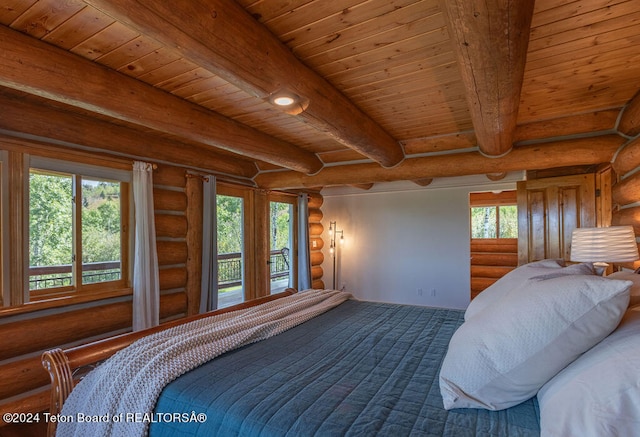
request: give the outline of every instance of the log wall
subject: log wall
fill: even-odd
[[[181,307],[173,314],[169,314],[169,318],[183,317],[187,315],[188,298],[187,285],[188,280],[187,269],[187,263],[189,259],[189,247],[187,243],[190,222],[187,218],[187,211],[190,207],[187,195],[187,181],[185,169],[163,165],[158,167],[154,173],[154,203],[160,291],[162,297],[173,295],[179,296],[185,305]]]
[[[613,169],[615,173],[615,182],[612,188],[612,210],[611,225],[629,225],[634,227],[636,237],[640,237],[640,135],[635,138],[630,140],[618,154],[613,164]],[[629,131],[637,133],[640,128],[640,119],[636,125],[628,121],[625,128]],[[631,269],[635,269],[640,266],[640,262],[637,261],[633,263],[621,263],[617,266]]]
[[[312,288],[317,289],[324,289],[325,285],[323,281],[323,270],[321,266],[324,259],[322,251],[324,244],[322,237],[324,228],[321,223],[323,216],[321,209],[323,202],[323,196],[319,193],[314,193],[309,195],[309,229],[310,249],[312,284]]]
[[[470,248],[471,250],[471,299],[475,298],[478,294],[515,268],[518,263],[518,242],[517,238],[502,238],[500,239],[472,239]]]

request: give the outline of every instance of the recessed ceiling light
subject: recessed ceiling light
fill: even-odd
[[[279,110],[291,115],[297,115],[304,111],[309,106],[309,100],[290,90],[291,89],[280,89],[270,94],[268,98],[268,102],[273,105],[277,106]]]
[[[281,95],[274,98],[273,99],[273,103],[279,106],[288,106],[294,103],[295,99],[291,96],[285,95]]]

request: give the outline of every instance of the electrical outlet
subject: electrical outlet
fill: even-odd
[[[436,290],[434,287],[431,291],[431,296],[434,297],[436,296]]]
[[[423,290],[422,288],[418,288],[417,291],[417,295],[421,297],[422,295],[423,297]]]
[[[312,248],[317,248],[317,242],[316,240],[312,240]]]

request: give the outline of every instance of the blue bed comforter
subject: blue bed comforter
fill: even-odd
[[[205,413],[206,420],[185,421],[168,419],[150,423],[151,437],[186,436],[373,436],[539,436],[539,417],[535,398],[510,409],[496,412],[472,409],[444,411],[438,385],[439,369],[451,336],[463,321],[463,311],[367,302],[348,301],[326,313],[270,339],[227,353],[187,373],[165,387],[154,410],[162,418],[176,417],[174,413]]]

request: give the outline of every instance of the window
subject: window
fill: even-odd
[[[29,192],[29,239],[28,243],[29,257],[28,280],[30,301],[66,294],[127,287],[128,245],[128,183],[99,176],[86,176],[75,173],[32,167],[29,172],[28,188]]]
[[[471,228],[471,238],[497,239],[498,238],[517,238],[518,234],[517,221],[517,208],[515,196],[515,192],[509,191],[495,194],[493,193],[472,193],[470,200],[471,206],[470,210]]]
[[[509,205],[507,206],[498,206],[476,207],[471,208],[472,238],[517,238],[517,205]]]

